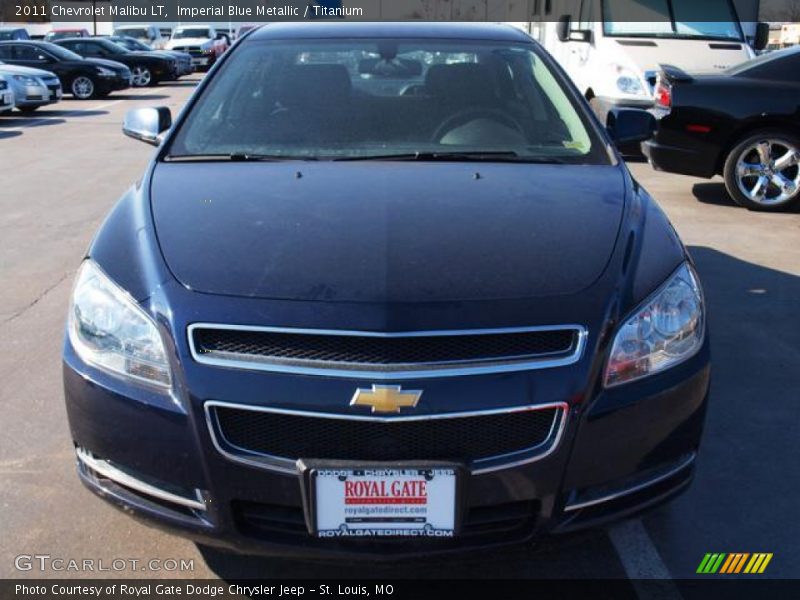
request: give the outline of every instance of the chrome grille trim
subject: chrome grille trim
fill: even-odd
[[[184,497],[162,489],[136,478],[106,461],[96,457],[84,448],[76,447],[76,457],[81,463],[99,475],[140,493],[168,502],[195,510],[206,511],[206,505],[199,490],[195,490],[195,498]]]
[[[306,417],[360,421],[405,422],[420,420],[466,418],[538,410],[556,409],[549,433],[542,443],[508,454],[493,456],[474,461],[470,472],[475,475],[514,467],[542,460],[551,454],[558,448],[566,426],[569,408],[568,403],[560,402],[474,411],[391,417],[386,416],[353,415],[338,413],[322,413],[261,406],[247,405],[211,400],[204,404],[205,418],[212,442],[219,453],[229,460],[254,467],[294,475],[298,473],[298,464],[303,457],[297,459],[256,453],[250,450],[236,447],[225,439],[218,425],[214,409],[216,407]],[[230,451],[224,445],[233,450],[239,450],[241,454]]]
[[[585,327],[573,324],[564,325],[484,329],[390,332],[290,328],[240,325],[229,325],[214,323],[192,323],[187,328],[188,345],[193,359],[198,363],[212,366],[303,375],[365,379],[380,381],[448,377],[513,372],[559,367],[574,364],[581,359],[586,343],[587,331]],[[267,357],[243,359],[213,356],[199,352],[196,347],[194,333],[196,329],[214,329],[236,331],[281,333],[286,334],[376,337],[380,338],[495,335],[563,330],[574,331],[574,342],[569,353],[517,359],[494,359],[467,361],[460,361],[455,365],[448,363],[419,363],[411,368],[382,370],[374,367],[368,368],[306,366],[272,362]]]
[[[689,455],[665,471],[651,478],[627,487],[590,500],[568,504],[564,507],[564,511],[568,512],[580,510],[608,502],[636,493],[656,484],[675,476],[688,467],[696,460],[696,453],[692,451]]]

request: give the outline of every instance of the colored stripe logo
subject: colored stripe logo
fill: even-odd
[[[764,573],[773,556],[773,553],[706,553],[696,571],[699,574],[738,574],[742,573],[749,574],[759,574]]]

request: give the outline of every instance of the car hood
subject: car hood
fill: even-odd
[[[85,64],[87,63],[96,66],[104,67],[119,71],[122,70],[127,70],[128,68],[125,64],[115,61],[105,59],[97,58],[84,58],[81,62]]]
[[[160,61],[169,61],[170,57],[160,51],[129,51],[128,56],[132,58],[138,57],[142,57],[151,58]]]
[[[591,285],[602,274],[614,248],[624,208],[626,183],[621,167],[607,166],[376,162],[326,163],[158,163],[151,177],[150,194],[158,242],[170,271],[185,287],[200,292],[258,298],[361,302],[426,302],[523,298],[575,293]]]
[[[6,64],[0,64],[0,74],[19,75],[23,75],[35,77],[52,78],[56,76],[51,72],[39,69],[21,66]]]
[[[201,46],[211,41],[210,38],[179,38],[181,39],[171,40],[166,44],[165,49],[170,50],[177,46],[178,47],[189,46],[194,45]]]
[[[630,61],[643,73],[660,70],[662,64],[670,64],[689,72],[698,73],[719,73],[732,66],[752,58],[747,44],[733,41],[727,42],[704,40],[666,39],[649,39],[644,42],[636,38],[615,38],[611,48],[619,57],[619,62],[625,65]]]

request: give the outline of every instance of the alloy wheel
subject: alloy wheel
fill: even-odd
[[[95,89],[94,82],[87,76],[78,76],[72,83],[71,89],[74,96],[80,99],[89,99],[94,95]]]
[[[152,76],[151,72],[148,68],[141,66],[137,66],[133,68],[132,75],[132,82],[135,87],[144,87],[149,86],[152,80]]]
[[[755,203],[766,206],[783,204],[793,199],[800,190],[800,152],[797,147],[785,140],[768,138],[756,142],[744,148],[737,159],[736,168],[736,179],[738,187],[742,194]]]

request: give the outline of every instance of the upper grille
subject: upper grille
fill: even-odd
[[[372,374],[384,372],[395,378],[399,372],[407,371],[418,377],[421,370],[432,370],[431,376],[441,376],[445,370],[489,366],[499,369],[524,363],[535,369],[534,363],[548,361],[564,364],[577,360],[580,350],[581,330],[576,327],[385,334],[366,332],[326,332],[264,328],[239,328],[204,325],[190,326],[190,339],[194,356],[199,362],[272,370],[315,369],[330,372],[342,371]]]
[[[564,408],[562,404],[510,409],[506,412],[469,413],[432,416],[428,418],[410,418],[395,417],[379,419],[338,418],[320,413],[289,413],[272,409],[254,409],[211,402],[208,408],[212,432],[217,437],[226,453],[241,457],[260,455],[281,459],[290,469],[297,459],[349,460],[364,462],[399,461],[455,461],[477,466],[482,462],[502,457],[541,454],[556,439]]]

